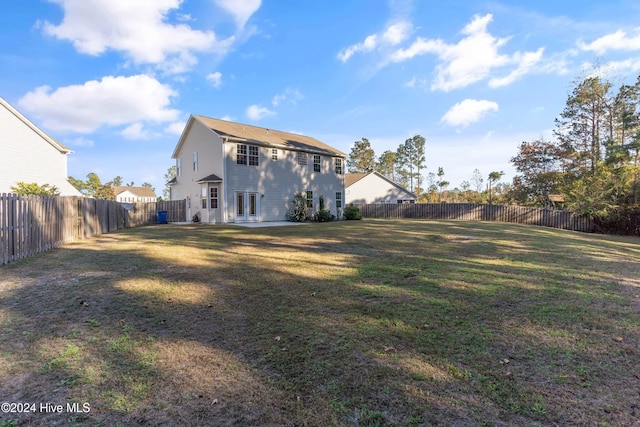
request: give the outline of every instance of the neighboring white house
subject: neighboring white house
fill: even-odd
[[[67,181],[67,155],[72,151],[61,143],[43,132],[7,102],[0,96],[0,193],[12,193],[11,187],[19,182],[44,184],[57,187],[61,195],[80,196],[80,192]]]
[[[396,183],[387,178],[375,170],[369,173],[361,173],[347,174],[345,178],[346,204],[364,204],[395,203],[416,203],[417,196]]]
[[[125,203],[148,202],[157,202],[157,197],[153,189],[146,187],[112,186],[115,196],[115,200],[119,202]]]
[[[177,176],[170,183],[171,200],[186,200],[188,219],[199,213],[201,221],[213,223],[227,223],[249,221],[285,221],[296,192],[305,192],[310,212],[316,212],[319,208],[319,197],[323,196],[326,209],[340,218],[344,204],[344,180],[345,154],[311,137],[200,116],[191,115],[171,157],[176,160]]]

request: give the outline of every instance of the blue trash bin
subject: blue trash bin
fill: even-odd
[[[168,223],[167,218],[167,211],[158,211],[157,214],[157,220],[159,224],[166,224]]]

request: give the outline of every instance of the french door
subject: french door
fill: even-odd
[[[259,202],[260,200],[259,193],[255,192],[235,192],[236,221],[259,221]]]

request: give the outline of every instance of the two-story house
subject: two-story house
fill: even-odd
[[[64,145],[41,130],[7,102],[0,96],[0,193],[12,193],[11,187],[15,187],[18,182],[35,183],[42,186],[46,184],[57,187],[62,196],[81,196],[80,192],[67,181],[67,155],[72,151]]]
[[[324,197],[325,209],[340,218],[344,204],[344,188],[345,154],[312,137],[205,117],[191,115],[171,157],[176,160],[177,176],[170,182],[171,200],[186,200],[189,219],[198,214],[201,221],[212,223],[232,223],[248,221],[281,221],[286,219],[296,192],[305,192],[310,213],[315,213],[319,208],[320,197]]]
[[[123,203],[150,202],[156,202],[158,198],[152,188],[144,187],[122,186],[112,186],[116,201]]]

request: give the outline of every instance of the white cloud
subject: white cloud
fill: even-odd
[[[465,127],[480,120],[483,116],[492,111],[498,111],[498,104],[492,101],[484,100],[465,99],[464,101],[456,104],[442,117],[441,121],[449,125]]]
[[[170,124],[163,130],[167,133],[180,136],[182,133],[185,127],[185,122],[180,121],[178,122],[174,122]]]
[[[79,52],[97,56],[110,49],[121,52],[137,64],[146,64],[165,65],[164,70],[175,72],[181,72],[197,63],[194,52],[213,51],[219,53],[225,53],[234,41],[234,37],[219,41],[213,31],[195,30],[185,24],[173,25],[166,22],[169,11],[178,10],[183,0],[52,0],[64,9],[64,17],[59,26],[46,21],[41,26],[45,33],[62,40],[69,40]]]
[[[122,131],[121,130],[121,135],[127,139],[131,140],[135,140],[148,139],[149,137],[149,132],[145,129],[143,123],[137,122],[132,124],[127,127]]]
[[[397,23],[396,23],[389,26],[382,35],[381,38],[384,43],[394,46],[399,44],[406,40],[413,26],[408,22],[402,21]]]
[[[390,57],[391,62],[402,62],[424,54],[435,54],[441,62],[436,68],[436,76],[431,86],[432,90],[448,91],[465,87],[469,85],[487,78],[494,69],[512,65],[517,68],[506,77],[494,81],[493,86],[499,86],[509,84],[533,69],[533,66],[541,60],[543,49],[539,49],[535,52],[517,52],[511,56],[498,53],[500,48],[508,42],[510,38],[496,38],[487,31],[487,27],[493,18],[491,14],[483,16],[476,15],[460,32],[466,36],[456,44],[448,44],[440,39],[427,39],[419,37],[408,47],[396,50]]]
[[[293,105],[297,105],[298,101],[305,99],[301,92],[297,89],[286,88],[284,92],[280,94],[275,95],[272,100],[272,105],[275,107],[279,106],[283,102],[287,101]]]
[[[405,87],[407,87],[411,88],[415,87],[418,81],[418,79],[414,76],[411,80],[405,83]]]
[[[623,72],[638,72],[640,69],[640,58],[632,58],[621,61],[613,61],[606,63],[604,67],[611,72],[612,75]]]
[[[215,0],[216,4],[221,8],[233,16],[237,26],[240,30],[244,28],[248,19],[261,7],[261,0]]]
[[[489,86],[493,88],[506,86],[512,83],[522,76],[527,74],[541,61],[544,50],[544,48],[540,48],[535,52],[526,52],[522,54],[518,52],[514,56],[514,62],[518,64],[516,69],[514,70],[506,76],[501,78],[493,78],[489,80]]]
[[[219,88],[222,84],[222,73],[218,72],[213,72],[215,73],[209,73],[206,77],[207,81],[211,82],[214,88]]]
[[[47,86],[41,86],[28,93],[17,102],[26,111],[42,119],[44,126],[51,129],[72,131],[80,133],[90,133],[102,126],[117,126],[140,122],[168,122],[176,120],[180,112],[170,108],[171,98],[177,95],[172,88],[147,75],[137,75],[128,77],[105,76],[99,81],[93,80],[80,85],[65,86],[54,90]]]
[[[619,30],[614,33],[606,35],[593,41],[588,44],[578,40],[578,47],[583,50],[588,51],[593,51],[600,55],[604,54],[610,50],[640,50],[640,28],[636,28],[634,32],[637,33],[633,36],[629,36],[624,30]]]
[[[255,121],[261,120],[262,118],[275,115],[276,113],[264,107],[254,104],[247,108],[246,113],[247,117]]]
[[[343,62],[347,62],[355,53],[362,52],[369,52],[380,48],[397,45],[406,40],[412,29],[412,24],[404,20],[390,25],[382,32],[377,34],[373,34],[366,37],[363,42],[349,46],[341,50],[337,55],[338,59]]]
[[[404,84],[405,87],[412,88],[420,87],[421,88],[428,87],[428,83],[426,79],[420,79],[414,76],[413,78]]]

